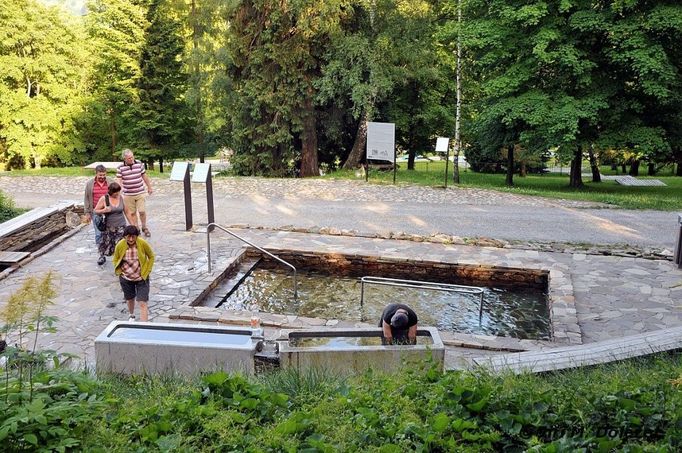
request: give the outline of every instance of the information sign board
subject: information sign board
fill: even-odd
[[[174,162],[171,172],[170,179],[172,181],[184,181],[185,177],[188,168],[189,162]]]
[[[437,139],[435,151],[438,152],[448,152],[449,140],[449,138],[443,137],[438,137]]]
[[[194,167],[194,171],[192,177],[192,182],[199,183],[206,183],[210,171],[211,163],[197,163]]]
[[[367,142],[366,155],[368,160],[380,160],[395,163],[395,123],[389,123],[367,122]]]

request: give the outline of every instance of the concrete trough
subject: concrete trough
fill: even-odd
[[[430,327],[422,327],[417,330],[417,345],[381,345],[382,332],[381,328],[365,328],[343,329],[321,328],[306,330],[283,330],[278,343],[280,363],[281,368],[294,368],[300,371],[312,368],[320,368],[343,374],[359,373],[369,368],[379,371],[390,372],[396,371],[406,366],[419,366],[430,360],[440,369],[443,369],[445,348],[436,328]]]
[[[157,323],[113,321],[95,340],[96,366],[98,372],[105,372],[127,374],[158,374],[192,376],[204,371],[212,371],[221,370],[246,374],[254,374],[254,354],[262,348],[262,337],[252,337],[252,331],[248,329],[223,326],[201,326],[189,324],[161,324]]]

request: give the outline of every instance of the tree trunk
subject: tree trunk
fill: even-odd
[[[195,54],[193,59],[192,71],[194,87],[196,91],[195,96],[195,103],[194,108],[197,121],[195,125],[195,135],[196,143],[200,145],[204,144],[204,135],[202,105],[201,87],[200,66],[196,54],[198,51],[200,37],[203,33],[200,26],[197,11],[196,0],[191,0],[191,7],[192,29],[192,47]],[[200,163],[204,163],[205,159],[205,146],[198,146],[199,150],[199,157]]]
[[[507,162],[506,179],[506,185],[512,188],[513,184],[514,164],[514,144],[508,146]]]
[[[116,156],[117,136],[117,129],[115,111],[110,112],[110,122],[111,144],[111,152],[112,156]]]
[[[316,129],[316,120],[312,97],[312,89],[309,89],[309,92],[304,102],[303,128],[302,139],[301,173],[301,177],[319,176],[318,156],[317,155],[318,149]]]
[[[408,166],[407,169],[410,170],[414,170],[416,152],[414,148],[411,148],[408,152],[408,163],[407,161]]]
[[[159,156],[159,168],[160,173],[163,173],[164,171],[164,165],[163,156]]]
[[[654,163],[649,163],[648,166],[648,173],[647,171],[648,176],[655,176],[656,172],[656,167]]]
[[[601,178],[598,161],[595,155],[594,150],[594,145],[590,144],[588,151],[589,160],[592,174],[592,182],[601,182]]]
[[[458,166],[460,152],[461,146],[461,139],[458,146],[456,141],[455,144],[453,156],[453,163],[454,167],[453,172],[453,181],[456,185],[460,183],[460,174]],[[466,166],[465,169],[466,171]]]
[[[676,161],[677,165],[675,176],[682,177],[682,153],[680,153],[677,157]]]
[[[454,148],[453,171],[453,180],[456,185],[460,183],[459,167],[458,169],[459,156],[461,148],[461,132],[460,128],[461,110],[462,97],[461,84],[461,61],[462,57],[461,34],[462,13],[461,4],[462,0],[458,0],[457,4],[458,24],[458,29],[456,55],[456,106]]]
[[[368,117],[366,111],[360,120],[352,150],[342,167],[343,169],[350,170],[354,169],[362,161],[366,146],[367,134],[367,125]]]
[[[616,163],[612,163],[610,167],[611,170],[617,172],[618,168],[617,164]]]
[[[570,178],[569,187],[577,188],[581,188],[584,186],[582,180],[582,148],[579,144],[576,148],[571,164]]]
[[[630,168],[629,175],[634,177],[638,176],[639,170],[640,160],[638,159],[634,159],[631,164]]]
[[[521,162],[520,160],[520,169],[519,176],[522,177],[526,177],[527,173],[527,167],[526,162],[522,160]]]
[[[622,174],[626,174],[627,172],[627,170],[626,163],[622,163],[621,166]]]

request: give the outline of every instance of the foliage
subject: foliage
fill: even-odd
[[[83,145],[76,125],[77,117],[82,113],[82,102],[85,86],[85,73],[89,57],[84,51],[84,36],[81,26],[56,7],[48,8],[35,0],[1,0],[0,5],[0,97],[3,101],[0,105],[0,162],[5,162],[5,168],[39,167],[44,164],[61,165],[75,163],[83,150]]]
[[[79,446],[93,420],[104,407],[96,395],[97,384],[91,378],[84,374],[58,368],[41,368],[33,377],[33,395],[19,385],[16,377],[9,378],[0,389],[0,441],[3,445],[3,451],[11,452],[26,451],[71,451]]]
[[[493,2],[471,0],[466,3],[467,15],[465,42],[476,66],[476,74],[481,81],[481,95],[477,101],[476,140],[482,148],[497,148],[519,144],[527,150],[544,150],[557,146],[557,153],[576,162],[582,159],[582,151],[593,145],[599,150],[616,149],[630,154],[630,160],[648,159],[659,162],[672,160],[671,150],[678,145],[677,133],[669,126],[673,118],[680,118],[680,56],[671,43],[681,38],[679,23],[661,20],[661,13],[677,19],[682,15],[682,7],[674,1],[651,2],[634,0],[629,2],[611,1],[596,3],[589,1],[552,2],[516,0],[497,0]],[[578,165],[572,169],[571,186],[581,186]]]
[[[53,283],[53,274],[49,272],[43,277],[28,277],[20,289],[11,296],[0,313],[0,318],[4,323],[1,330],[9,345],[0,353],[0,358],[4,364],[2,384],[0,388],[0,439],[6,451],[34,451],[39,448],[48,451],[64,451],[78,446],[84,431],[92,416],[101,406],[94,392],[94,381],[82,374],[61,370],[60,365],[60,356],[52,351],[37,350],[38,335],[43,332],[54,332],[55,318],[46,313],[56,293]]]
[[[108,396],[108,406],[83,439],[83,448],[96,451],[158,449],[166,450],[287,451],[522,451],[541,451],[635,449],[651,450],[680,446],[682,397],[674,382],[682,371],[682,359],[679,354],[634,360],[586,369],[540,375],[491,375],[483,371],[442,373],[433,368],[406,370],[396,376],[369,372],[342,380],[324,381],[322,373],[296,377],[293,371],[279,371],[260,382],[219,372],[204,376],[200,382],[161,378],[105,379],[101,388]],[[294,383],[277,390],[276,383]]]
[[[89,12],[85,20],[90,46],[88,50],[95,57],[90,70],[89,82],[91,90],[85,104],[85,111],[80,121],[80,126],[84,132],[90,152],[101,150],[105,160],[120,159],[120,149],[138,144],[139,135],[137,125],[140,98],[138,87],[142,75],[140,64],[145,30],[148,26],[146,0],[92,0],[87,3]]]
[[[22,213],[23,211],[16,208],[12,199],[5,194],[0,190],[0,223],[4,222]]]
[[[137,86],[140,99],[135,127],[138,131],[138,140],[143,148],[138,153],[142,158],[147,157],[161,159],[174,157],[178,150],[191,136],[191,127],[188,108],[183,98],[187,89],[188,78],[182,60],[184,45],[181,34],[181,25],[178,19],[173,16],[162,0],[152,0],[147,12],[147,18],[149,25],[145,31],[145,37],[140,58],[140,78]]]

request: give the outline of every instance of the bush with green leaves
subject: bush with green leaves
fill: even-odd
[[[96,451],[158,449],[166,451],[309,451],[314,452],[359,451],[397,452],[408,451],[541,451],[665,451],[671,447],[679,449],[682,436],[682,399],[678,387],[682,382],[682,355],[663,356],[586,369],[540,375],[490,375],[484,372],[451,372],[444,374],[435,369],[409,370],[397,375],[370,373],[343,379],[320,371],[298,373],[286,369],[255,380],[220,372],[205,376],[201,381],[166,380],[158,378],[105,379],[106,392],[111,396],[105,414],[84,439],[83,448]]]
[[[22,213],[22,210],[16,208],[12,199],[5,194],[0,190],[0,223],[4,222]]]
[[[0,318],[4,323],[1,331],[6,339],[7,345],[0,355],[2,378],[0,385],[0,443],[5,451],[62,451],[71,450],[79,445],[85,429],[101,407],[101,403],[96,394],[96,382],[85,374],[62,369],[61,360],[64,356],[53,351],[37,349],[37,342],[40,332],[55,332],[54,324],[57,319],[48,315],[47,310],[56,294],[53,274],[49,272],[42,278],[29,276],[18,291],[11,295],[0,313]]]

